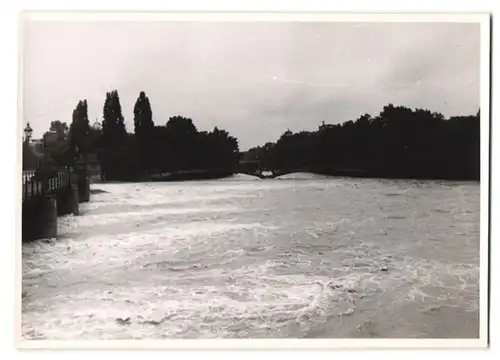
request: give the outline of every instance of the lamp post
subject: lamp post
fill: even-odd
[[[33,132],[33,130],[28,122],[24,130],[25,139],[24,139],[28,144],[30,140]]]

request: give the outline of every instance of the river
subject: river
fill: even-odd
[[[81,205],[81,215],[59,218],[59,238],[23,244],[23,265],[22,336],[26,339],[73,340],[191,338],[340,338],[428,338],[479,337],[479,182],[461,182],[331,178],[308,174],[291,174],[280,179],[262,180],[242,175],[220,180],[184,182],[110,184],[93,184],[91,188],[105,191],[91,196],[91,201]]]

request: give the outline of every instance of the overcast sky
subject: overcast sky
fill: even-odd
[[[133,107],[140,91],[145,91],[151,102],[154,120],[157,125],[164,125],[170,116],[181,115],[191,117],[199,130],[209,130],[216,126],[225,129],[238,138],[241,150],[276,139],[285,131],[315,130],[321,122],[338,123],[355,119],[363,113],[378,114],[387,103],[425,108],[448,115],[476,114],[479,106],[479,75],[480,67],[479,24],[452,23],[230,23],[106,22],[32,22],[26,23],[24,39],[24,76],[23,99],[24,123],[30,121],[36,139],[47,131],[51,120],[71,121],[72,112],[79,100],[87,98],[91,123],[101,117],[106,91],[118,89],[128,132],[133,132]]]

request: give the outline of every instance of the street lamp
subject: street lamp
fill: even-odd
[[[30,122],[28,122],[24,130],[25,137],[25,141],[28,142],[30,141],[33,131],[29,123]]]

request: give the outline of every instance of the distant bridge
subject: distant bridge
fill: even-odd
[[[240,161],[238,165],[237,172],[254,176],[256,176],[262,179],[273,178],[295,172],[308,171],[305,169],[273,169],[262,166],[260,161],[256,160],[246,160],[244,161]]]

